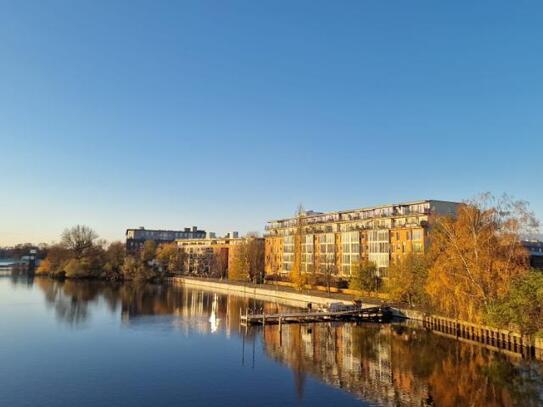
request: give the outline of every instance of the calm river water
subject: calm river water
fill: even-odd
[[[248,406],[252,405],[273,406],[301,405],[320,406],[374,405],[383,406],[543,406],[543,365],[460,342],[406,324],[382,325],[317,324],[283,326],[282,332],[275,326],[245,329],[239,325],[240,308],[276,310],[278,305],[192,289],[157,285],[114,285],[91,282],[57,282],[45,279],[27,280],[0,277],[0,406]]]

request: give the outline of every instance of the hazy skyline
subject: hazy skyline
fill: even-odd
[[[421,199],[464,200],[482,192],[507,193],[530,202],[539,219],[543,219],[543,196],[540,185],[543,153],[543,25],[543,3],[536,1],[459,1],[451,2],[303,1],[289,2],[213,1],[155,2],[148,1],[38,2],[3,1],[0,5],[0,179],[4,195],[0,203],[0,245],[57,241],[64,227],[86,223],[107,240],[123,239],[126,227],[177,229],[194,225],[216,232],[263,230],[266,220],[291,216],[300,202],[307,210],[330,211]]]

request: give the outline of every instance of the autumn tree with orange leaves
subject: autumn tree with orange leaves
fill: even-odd
[[[302,290],[306,283],[306,277],[302,270],[302,242],[304,234],[304,224],[305,212],[301,204],[296,211],[295,222],[295,229],[293,238],[294,248],[292,268],[289,277],[294,286],[298,290]]]
[[[430,256],[432,261],[428,271],[426,290],[431,304],[436,311],[451,317],[480,323],[493,301],[507,293],[513,280],[518,276],[528,272],[528,254],[521,244],[521,236],[535,232],[539,224],[525,202],[513,200],[506,196],[497,200],[490,195],[486,194],[459,207],[456,219],[448,218],[438,218],[432,226],[431,247]]]

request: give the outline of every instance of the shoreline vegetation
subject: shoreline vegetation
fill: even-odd
[[[302,272],[301,257],[302,227],[297,228],[295,239],[295,252],[293,268],[288,276],[271,275],[262,277],[262,272],[254,268],[263,255],[248,247],[240,252],[226,274],[223,268],[212,267],[209,275],[193,274],[191,276],[219,278],[235,281],[282,283],[289,284],[301,291],[304,287],[325,286],[329,293],[335,288],[348,288],[353,298],[362,296],[397,302],[445,317],[517,332],[526,337],[543,336],[543,272],[530,268],[528,253],[521,244],[521,237],[537,233],[539,223],[525,201],[516,201],[507,196],[497,199],[488,194],[460,205],[456,218],[438,217],[430,226],[430,246],[422,253],[407,254],[401,261],[391,264],[386,280],[379,277],[374,264],[364,260],[357,265],[349,281],[337,279],[337,269],[327,269],[325,273]],[[152,241],[146,241],[142,250],[136,255],[128,255],[122,242],[105,243],[90,227],[78,225],[63,231],[60,243],[47,247],[47,254],[35,274],[62,279],[101,279],[113,281],[161,281],[166,277],[181,276],[187,255],[173,243],[158,245]],[[298,210],[297,217],[301,226],[304,211]]]

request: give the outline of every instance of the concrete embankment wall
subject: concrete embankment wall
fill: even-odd
[[[543,359],[543,340],[526,338],[515,332],[455,320],[435,315],[431,315],[421,311],[407,308],[397,307],[397,314],[409,319],[421,322],[424,327],[455,337],[484,344],[497,349],[509,351],[520,354],[526,354],[526,349],[535,354],[536,358]],[[344,299],[322,295],[307,294],[302,292],[290,291],[269,285],[258,286],[183,277],[173,277],[169,281],[174,284],[227,294],[232,293],[265,301],[272,301],[286,305],[297,307],[306,307],[308,303],[325,306],[334,302],[352,303],[352,299]],[[373,303],[364,302],[364,306],[368,307],[382,305],[377,302]]]
[[[241,284],[212,281],[181,277],[175,277],[169,280],[174,284],[178,284],[190,287],[195,287],[206,290],[223,293],[235,293],[242,296],[247,296],[266,301],[273,301],[288,305],[299,307],[306,307],[308,303],[319,305],[326,305],[335,302],[353,303],[350,301],[330,298],[280,290],[271,286],[248,286]]]
[[[331,303],[340,302],[348,304],[352,304],[352,299],[343,299],[335,297],[326,297],[325,294],[320,295],[308,294],[300,292],[287,291],[283,289],[279,289],[271,285],[265,285],[259,286],[238,284],[231,282],[223,282],[182,277],[175,277],[169,280],[175,284],[179,284],[191,287],[195,287],[225,293],[230,293],[234,292],[240,295],[248,296],[258,299],[278,302],[287,305],[306,307],[308,303],[325,306]],[[398,314],[407,318],[420,321],[424,321],[424,313],[419,311],[406,308],[397,308]],[[364,307],[371,307],[383,305],[377,302],[371,303],[364,301]]]

